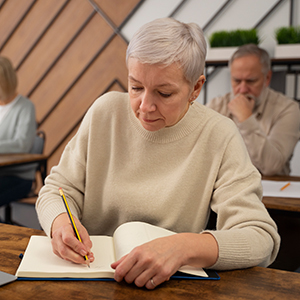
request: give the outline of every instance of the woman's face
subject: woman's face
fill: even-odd
[[[144,128],[149,131],[156,131],[165,127],[173,126],[184,116],[188,109],[190,102],[194,100],[198,95],[201,89],[197,92],[185,79],[182,71],[175,63],[169,66],[144,64],[140,63],[137,59],[129,58],[128,63],[128,88],[130,99],[131,107],[136,116],[139,120]]]

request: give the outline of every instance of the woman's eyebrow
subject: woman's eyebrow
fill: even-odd
[[[140,81],[136,80],[133,76],[129,75],[128,78],[133,81],[140,83],[142,83]]]
[[[177,87],[177,86],[176,84],[168,83],[163,83],[156,86],[159,87]],[[133,76],[130,75],[128,76],[129,80],[133,81],[137,83],[140,83],[141,85],[141,82],[133,77]]]

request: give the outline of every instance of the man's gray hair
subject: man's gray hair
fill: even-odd
[[[185,79],[190,83],[194,85],[203,73],[205,65],[206,49],[206,43],[203,32],[199,26],[195,23],[183,23],[171,18],[160,18],[162,19],[157,19],[144,25],[134,34],[128,46],[126,54],[126,62],[128,65],[128,58],[136,58],[139,62],[149,64],[162,64],[168,66],[174,63],[178,63],[179,67],[182,68]]]
[[[260,61],[262,66],[262,71],[265,76],[266,76],[268,72],[271,68],[271,64],[269,55],[266,50],[263,49],[254,44],[248,44],[241,46],[232,56],[229,62],[229,68],[230,68],[233,61],[237,58],[243,57],[251,55],[254,55],[259,58]]]

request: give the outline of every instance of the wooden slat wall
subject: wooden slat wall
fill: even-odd
[[[127,71],[125,63],[125,55],[127,44],[123,37],[117,34],[118,28],[143,1],[139,0],[98,0],[94,1],[82,0],[0,0],[0,55],[9,57],[17,71],[19,81],[18,92],[30,98],[35,105],[38,127],[46,132],[45,154],[49,155],[48,172],[58,161],[65,146],[76,132],[85,113],[97,97],[110,90],[126,91],[127,83]]]

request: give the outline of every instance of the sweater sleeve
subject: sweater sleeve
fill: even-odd
[[[88,178],[93,178],[93,182],[92,186],[97,185],[98,179],[98,173],[91,175],[90,164],[101,166],[97,150],[97,161],[92,158],[91,151],[91,143],[94,144],[96,139],[102,143],[102,136],[98,134],[99,131],[98,126],[103,126],[94,120],[103,120],[107,105],[116,108],[112,100],[117,98],[112,98],[111,94],[106,94],[94,102],[84,117],[76,134],[70,141],[65,148],[63,152],[58,165],[53,167],[50,173],[45,180],[45,184],[40,191],[36,206],[39,221],[46,234],[50,237],[52,224],[57,216],[65,212],[65,208],[59,193],[59,188],[62,188],[68,201],[68,204],[73,215],[81,221],[86,205],[86,201],[87,195],[86,186],[89,182]],[[98,201],[97,195],[91,202]],[[107,127],[103,131],[107,132]],[[94,136],[92,132],[96,133]]]
[[[239,268],[245,268],[253,266],[267,266],[275,260],[279,249],[280,240],[275,222],[270,217],[264,205],[261,201],[262,195],[261,177],[259,173],[251,163],[241,136],[237,133],[233,135],[228,143],[221,162],[218,178],[215,183],[211,204],[211,209],[217,213],[217,223],[215,231],[208,231],[214,236],[217,241],[219,249],[219,256],[217,262],[212,268],[220,270],[227,270]]]
[[[59,188],[62,188],[67,199],[71,212],[76,218],[80,219],[82,215],[82,211],[84,203],[85,184],[86,174],[87,142],[90,122],[91,108],[85,116],[77,133],[67,145],[61,157],[59,164],[51,169],[50,173],[45,180],[45,184],[41,189],[36,204],[36,209],[39,221],[46,234],[51,237],[51,232],[52,224],[56,217],[61,214],[66,212],[65,208],[59,193]]]

